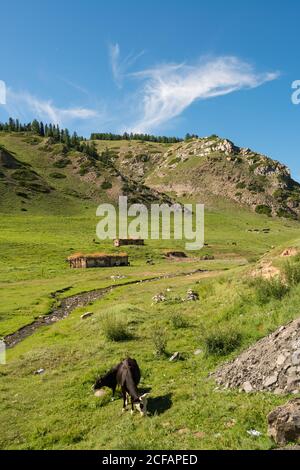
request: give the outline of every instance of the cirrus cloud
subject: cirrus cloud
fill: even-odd
[[[137,96],[140,102],[138,119],[132,124],[131,129],[136,132],[148,132],[158,128],[178,116],[197,100],[203,100],[235,92],[239,90],[255,88],[278,78],[279,72],[257,73],[251,65],[235,57],[227,56],[203,61],[197,65],[175,64],[165,64],[146,70],[134,73],[131,77],[142,80],[143,84]]]
[[[25,120],[34,117],[54,124],[65,125],[77,120],[87,120],[99,117],[99,112],[96,110],[83,107],[77,107],[63,108],[55,106],[51,100],[44,100],[36,97],[28,92],[16,92],[10,88],[7,88],[7,98],[5,107],[9,115],[18,117]]]

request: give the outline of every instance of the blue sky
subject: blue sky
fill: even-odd
[[[1,5],[1,26],[0,30],[1,50],[0,80],[5,81],[7,88],[7,105],[0,105],[0,121],[11,115],[27,122],[34,117],[50,122],[55,121],[87,136],[92,131],[118,131],[131,130],[181,136],[188,132],[206,136],[214,133],[232,140],[238,145],[252,148],[284,162],[291,168],[295,178],[300,180],[299,154],[300,144],[300,106],[292,105],[292,81],[300,79],[298,22],[300,17],[300,4],[298,0],[276,0],[262,2],[257,0],[212,0],[208,1],[192,0],[109,0],[50,0],[16,0]]]

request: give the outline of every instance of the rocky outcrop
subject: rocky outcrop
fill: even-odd
[[[280,445],[284,445],[290,442],[296,442],[300,443],[300,399],[297,398],[284,405],[277,408],[270,413],[268,417],[268,433],[271,438],[273,438],[276,443]]]
[[[250,207],[253,211],[270,216],[276,216],[297,219],[300,215],[300,185],[291,178],[290,170],[285,165],[266,156],[246,148],[240,148],[228,139],[222,139],[216,136],[195,139],[175,144],[169,148],[155,164],[145,178],[146,184],[158,190],[183,197],[188,194],[195,196],[204,203],[208,203],[216,197],[229,199],[241,205]]]
[[[222,387],[227,388],[237,388],[247,393],[261,391],[272,392],[278,394],[282,394],[291,393],[295,394],[300,392],[300,318],[280,328],[275,332],[259,341],[253,346],[243,353],[235,360],[222,366],[214,375],[216,382]]]

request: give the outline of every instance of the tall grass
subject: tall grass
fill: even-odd
[[[242,337],[241,333],[237,331],[231,326],[226,326],[219,327],[214,327],[214,329],[205,334],[203,338],[204,347],[206,355],[226,356],[235,350],[240,346],[242,341]]]
[[[284,267],[283,270],[283,274],[287,285],[291,287],[298,285],[300,282],[300,265],[299,263],[295,263],[287,262]]]
[[[259,278],[252,281],[251,285],[254,287],[256,300],[259,304],[263,305],[269,302],[273,299],[277,300],[281,300],[287,294],[289,290],[289,286],[285,283],[283,281],[280,277],[276,278],[269,279]]]
[[[116,342],[126,341],[132,339],[133,335],[128,328],[127,322],[123,319],[118,318],[115,314],[106,314],[102,320],[102,326],[103,332],[106,338],[111,341]]]
[[[176,312],[172,314],[170,318],[171,323],[174,329],[180,329],[187,328],[189,325],[187,321],[184,317],[180,312]]]
[[[152,329],[151,334],[152,344],[153,342],[154,348],[154,352],[156,356],[161,356],[166,355],[167,341],[167,333],[165,328],[158,324],[155,324]]]

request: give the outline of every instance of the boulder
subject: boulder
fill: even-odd
[[[92,316],[94,314],[91,312],[87,312],[81,315],[81,319],[84,320]]]
[[[280,445],[283,445],[289,442],[295,442],[300,443],[300,398],[292,400],[286,404],[277,408],[271,412],[268,416],[268,433],[271,438],[273,438],[276,443]]]
[[[169,360],[170,362],[174,362],[180,359],[180,354],[179,352],[175,352],[171,358]]]

